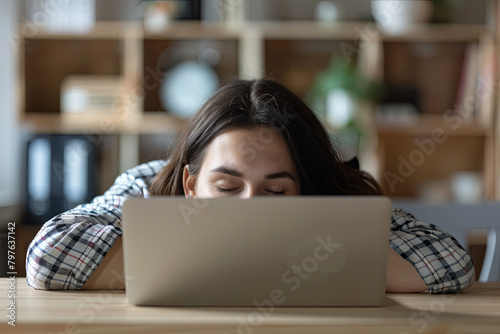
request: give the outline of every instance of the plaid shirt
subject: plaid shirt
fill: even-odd
[[[103,259],[113,244],[122,233],[121,220],[122,205],[128,197],[149,197],[148,189],[154,177],[168,163],[162,159],[140,165],[125,172],[118,177],[113,185],[104,195],[94,198],[91,203],[80,205],[73,209],[56,216],[44,224],[29,246],[26,262],[27,281],[28,285],[37,289],[80,289]],[[457,292],[471,285],[475,275],[473,263],[467,251],[450,235],[436,226],[419,221],[410,214],[400,209],[392,210],[389,235],[390,246],[399,254],[413,265],[428,286],[427,293]]]

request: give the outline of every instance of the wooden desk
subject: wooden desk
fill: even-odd
[[[274,334],[319,333],[381,333],[385,334],[428,333],[500,333],[500,283],[477,283],[463,293],[456,295],[388,294],[383,306],[375,308],[277,308],[268,316],[264,318],[257,308],[233,308],[189,307],[183,308],[137,307],[127,304],[124,291],[113,290],[87,291],[45,291],[35,290],[27,286],[24,278],[16,278],[16,328],[7,325],[7,310],[10,300],[8,294],[10,286],[7,278],[0,278],[0,308],[4,314],[0,318],[0,333],[54,333],[172,333],[176,332],[205,334],[209,333],[230,334],[238,333],[253,334],[270,333]]]

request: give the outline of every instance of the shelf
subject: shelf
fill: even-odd
[[[28,113],[21,121],[25,128],[32,132],[40,134],[46,133],[79,134],[83,132],[114,134],[118,133],[143,134],[157,134],[180,131],[189,121],[161,112],[145,112],[144,114],[130,117],[126,120],[119,116],[107,115],[69,115]],[[452,128],[451,124],[446,122],[438,115],[422,115],[418,122],[406,124],[389,124],[380,122],[376,123],[379,136],[430,136],[435,129],[442,129],[447,136],[464,136],[485,137],[489,135],[488,130],[475,123],[464,123],[458,128]]]
[[[178,132],[187,126],[188,120],[178,118],[167,113],[159,112],[149,114],[149,112],[142,116],[138,125],[136,132],[142,134],[164,134],[167,132]]]
[[[144,39],[209,39],[230,40],[239,38],[242,31],[243,26],[235,26],[212,22],[188,21],[180,21],[171,24],[164,29],[157,31],[152,31],[144,30]],[[138,29],[142,29],[142,25],[138,24]]]
[[[140,37],[141,27],[142,27],[139,23],[133,22],[113,22],[97,22],[90,31],[81,33],[58,31],[56,32],[47,30],[42,27],[38,27],[35,25],[29,23],[25,23],[21,25],[19,30],[24,38],[29,39],[121,39],[127,36],[136,37]]]
[[[152,31],[144,30],[141,22],[122,23],[118,22],[97,22],[91,30],[85,33],[59,32],[48,31],[29,24],[21,24],[20,31],[24,38],[33,39],[118,39],[126,37],[143,37],[147,39],[237,39],[241,37],[249,30],[257,31],[264,37],[270,39],[344,39],[355,40],[366,23],[362,22],[352,22],[324,23],[312,21],[274,22],[269,21],[257,22],[249,22],[242,24],[226,24],[215,22],[185,21],[177,21],[158,31]]]
[[[388,123],[377,121],[377,131],[380,136],[428,136],[432,135],[433,131],[437,129],[442,129],[447,136],[466,136],[485,137],[489,135],[489,131],[475,122],[468,122],[464,121],[457,127],[458,123],[446,122],[442,115],[426,114],[419,116],[418,121],[409,123]]]
[[[359,35],[359,30],[367,23],[363,22],[348,22],[326,23],[311,21],[298,21],[288,22],[266,21],[250,21],[246,23],[232,25],[219,23],[211,23],[187,21],[188,22],[176,22],[159,32],[145,32],[144,37],[148,39],[163,39],[200,38],[236,39],[241,37],[250,30],[255,32],[263,38],[268,39],[304,39],[323,40],[337,39],[356,40]]]
[[[250,30],[257,31],[266,39],[334,39],[357,40],[361,37],[368,38],[378,32],[384,41],[393,42],[462,42],[477,41],[479,37],[489,32],[485,26],[479,25],[437,24],[416,25],[412,28],[402,33],[392,34],[386,33],[377,28],[373,22],[363,21],[336,22],[328,23],[312,21],[249,21],[239,24],[227,24],[216,22],[188,21],[180,21],[172,23],[165,28],[156,32],[144,30],[142,22],[135,21],[125,22],[102,21],[96,23],[90,31],[84,33],[66,32],[56,32],[47,30],[29,23],[22,24],[19,31],[24,38],[37,39],[118,39],[126,37],[143,37],[149,39],[192,39],[196,38],[231,39],[237,39]]]
[[[407,31],[395,34],[391,34],[382,32],[381,35],[383,41],[390,42],[477,42],[482,35],[490,33],[486,27],[482,25],[469,25],[447,24],[422,24],[420,25],[416,25]]]
[[[41,115],[32,113],[28,113],[21,121],[24,129],[31,133],[42,134],[148,134],[162,134],[175,132],[179,132],[188,122],[166,113],[160,113],[137,115],[130,116],[126,118],[114,115],[71,115],[47,114]]]
[[[298,40],[302,39],[313,40],[329,40],[336,39],[357,41],[360,36],[360,33],[366,25],[366,22],[344,22],[326,23],[311,21],[274,22],[268,21],[264,21],[260,22],[252,22],[248,24],[261,32],[263,38],[268,39],[289,39]]]

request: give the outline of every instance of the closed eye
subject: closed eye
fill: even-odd
[[[215,187],[218,192],[225,193],[229,193],[234,192],[238,190],[238,188],[233,188],[229,189],[217,187]],[[270,193],[272,193],[274,195],[284,195],[285,191],[275,192],[276,191],[266,190],[267,191]]]
[[[218,192],[224,193],[228,193],[233,192],[239,189],[237,188],[227,189],[225,188],[215,187]]]

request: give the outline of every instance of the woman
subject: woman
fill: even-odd
[[[45,223],[30,245],[27,257],[27,280],[29,285],[37,289],[124,288],[121,242],[121,208],[127,197],[180,196],[204,198],[231,196],[246,198],[258,195],[380,195],[382,191],[376,181],[368,175],[341,162],[324,128],[309,108],[291,92],[274,81],[262,79],[251,81],[236,81],[222,88],[208,100],[190,122],[184,137],[168,161],[155,161],[135,167],[119,176],[114,184],[105,194],[56,217]],[[410,214],[396,208],[392,213],[387,271],[387,292],[454,292],[467,288],[473,282],[474,268],[469,254],[455,239],[438,227],[418,221]]]

